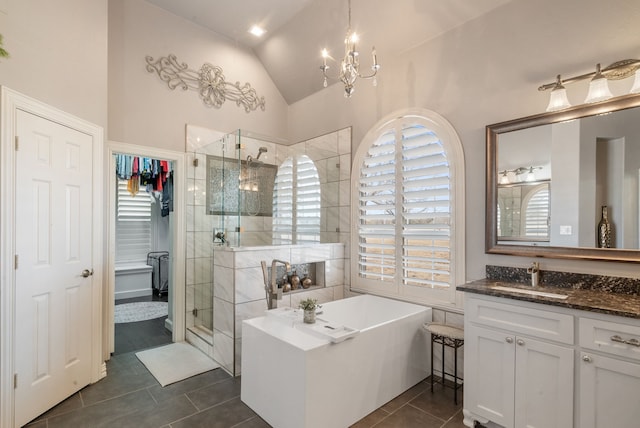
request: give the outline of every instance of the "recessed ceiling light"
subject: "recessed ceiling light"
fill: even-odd
[[[253,25],[249,31],[251,34],[257,37],[260,37],[267,31],[257,25]]]

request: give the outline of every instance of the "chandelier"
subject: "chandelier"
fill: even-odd
[[[332,77],[327,74],[327,70],[330,68],[327,64],[327,59],[329,54],[326,48],[322,50],[323,65],[319,67],[323,73],[323,86],[327,87],[328,83],[327,78],[339,79],[345,85],[345,97],[351,97],[354,91],[354,85],[357,78],[368,79],[373,78],[373,85],[377,87],[377,82],[376,75],[380,67],[377,60],[375,47],[372,47],[372,56],[373,64],[371,67],[372,72],[368,75],[364,75],[360,73],[359,53],[356,48],[358,40],[358,35],[351,30],[351,0],[348,0],[348,29],[344,40],[345,48],[345,54],[342,60],[340,70],[337,77]]]

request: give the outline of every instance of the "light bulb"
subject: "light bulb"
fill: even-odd
[[[528,182],[535,181],[536,179],[533,169],[533,167],[532,166],[529,170],[528,174],[527,172],[526,181]]]
[[[632,87],[630,91],[630,93],[635,94],[640,93],[640,68],[636,70],[635,75],[634,82]]]
[[[560,74],[557,77],[556,85],[551,92],[550,96],[550,100],[546,110],[548,112],[558,111],[571,107],[571,105],[568,100],[566,90],[562,83]]]
[[[600,64],[597,64],[596,69],[596,73],[590,82],[588,94],[586,100],[585,98],[585,103],[593,103],[606,100],[612,98],[613,96],[609,89],[607,80],[605,76],[601,73]]]

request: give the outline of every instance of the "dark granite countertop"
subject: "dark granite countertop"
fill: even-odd
[[[482,279],[457,286],[457,290],[467,292],[525,301],[587,311],[596,312],[625,317],[640,319],[640,296],[633,294],[616,293],[604,291],[597,291],[590,289],[586,289],[563,287],[555,287],[546,285],[533,287],[521,283],[492,279]],[[530,290],[565,295],[569,296],[565,299],[533,295],[496,289],[495,286],[523,289],[525,291]]]

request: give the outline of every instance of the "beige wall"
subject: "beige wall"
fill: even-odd
[[[273,137],[286,138],[287,105],[261,64],[252,52],[239,47],[216,34],[141,0],[109,0],[109,139],[122,142],[178,150],[185,150],[185,123],[226,132],[241,129]],[[249,83],[266,101],[266,111],[258,110],[247,113],[230,100],[224,103],[220,109],[205,107],[197,91],[172,90],[156,75],[145,70],[145,59],[147,55],[157,58],[175,53],[178,60],[197,70],[206,62],[221,67],[227,81]]]
[[[485,264],[525,267],[531,259],[484,254],[485,160],[485,125],[542,112],[548,103],[548,94],[536,91],[539,84],[552,82],[557,74],[574,75],[593,70],[597,61],[606,65],[619,59],[639,56],[636,24],[640,18],[640,2],[633,0],[613,0],[605,5],[597,0],[514,0],[482,16],[402,54],[377,51],[381,68],[376,89],[367,81],[358,82],[355,95],[350,99],[344,99],[340,85],[334,85],[291,106],[289,117],[289,139],[295,141],[349,125],[353,126],[353,154],[366,133],[379,119],[399,109],[417,107],[433,110],[447,118],[458,132],[464,147],[466,163],[466,277],[470,280],[484,277]],[[606,262],[586,262],[543,259],[540,264],[545,269],[639,277],[637,266]],[[580,83],[568,87],[570,101],[577,105],[586,95],[586,84]]]
[[[0,84],[27,95],[103,127],[107,128],[107,0],[59,0],[53,1],[31,0],[0,0],[0,32],[4,37],[4,46],[12,56],[8,59],[0,59]]]

